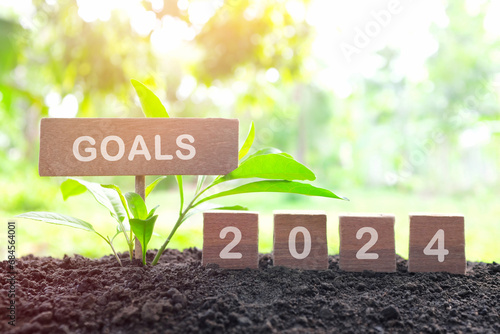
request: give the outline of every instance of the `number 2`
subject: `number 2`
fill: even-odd
[[[378,240],[378,235],[377,230],[372,227],[361,227],[357,232],[356,237],[359,241],[363,236],[366,233],[370,234],[371,237],[369,241],[362,247],[359,250],[356,254],[356,258],[359,259],[377,259],[379,258],[379,254],[375,253],[367,253],[367,252],[371,247],[375,245]]]
[[[219,255],[221,259],[242,259],[242,253],[238,252],[231,252],[232,249],[238,245],[242,238],[242,234],[240,230],[236,227],[232,226],[228,226],[221,229],[219,237],[224,240],[229,232],[234,234],[234,239],[225,247],[221,251]]]
[[[445,249],[445,234],[443,229],[439,229],[424,249],[423,252],[426,255],[434,255],[438,256],[438,261],[440,262],[444,262],[445,258],[445,256],[449,254],[449,250]],[[433,249],[431,248],[436,242],[437,240],[437,249]]]

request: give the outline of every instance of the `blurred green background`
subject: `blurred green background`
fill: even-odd
[[[279,209],[319,209],[328,212],[329,253],[338,253],[338,214],[344,212],[383,212],[396,214],[396,244],[398,255],[408,256],[408,213],[414,212],[462,213],[466,218],[466,252],[468,260],[500,261],[500,207],[495,203],[499,185],[500,114],[498,109],[500,82],[500,3],[493,1],[366,1],[300,0],[281,1],[237,0],[105,0],[8,0],[0,2],[0,217],[4,221],[26,211],[57,211],[92,222],[101,232],[111,234],[115,228],[111,216],[87,194],[63,201],[58,187],[64,178],[44,178],[37,176],[39,124],[41,117],[141,117],[140,105],[129,80],[134,78],[145,83],[159,96],[172,117],[230,117],[240,119],[242,140],[252,120],[256,123],[256,148],[273,146],[291,154],[316,172],[318,185],[350,198],[349,202],[276,194],[241,195],[219,202],[243,205],[260,213],[260,252],[272,250],[272,211]],[[95,258],[111,252],[97,236],[78,230],[18,219],[18,253],[60,256],[76,253]],[[157,232],[166,237],[176,218],[178,200],[174,177],[168,178],[148,200],[151,205],[161,204]],[[180,228],[170,246],[182,248],[202,245],[201,216],[195,216]],[[117,184],[127,191],[134,190],[134,177],[95,177],[88,180]],[[150,247],[159,247],[165,238],[154,237]],[[186,177],[188,191],[193,190],[195,179]],[[6,239],[6,227],[0,235],[2,246]],[[127,248],[118,242],[119,251]]]

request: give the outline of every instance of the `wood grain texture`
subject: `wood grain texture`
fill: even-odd
[[[368,270],[379,272],[396,272],[396,266],[394,226],[395,219],[393,215],[377,214],[372,215],[339,215],[339,221],[340,243],[340,252],[339,267],[341,270],[358,272]],[[363,257],[361,249],[371,240],[376,241],[370,248],[366,250],[365,254],[374,254],[369,256],[378,258],[367,259]],[[374,228],[373,236],[366,230]],[[376,232],[377,239],[374,238]]]
[[[465,245],[464,228],[464,216],[460,215],[426,214],[410,214],[410,230],[409,255],[408,268],[410,272],[447,272],[457,274],[465,274],[466,270]],[[444,232],[444,248],[448,250],[449,254],[444,256],[444,261],[440,263],[437,255],[428,255],[424,254],[424,250],[436,234],[441,228]],[[435,242],[430,249],[437,249],[439,243]]]
[[[166,118],[75,118],[69,119],[45,118],[41,120],[39,171],[40,176],[80,176],[103,175],[224,175],[236,168],[238,164],[238,119]],[[186,134],[192,136],[194,142],[190,143],[190,138],[181,137]],[[121,152],[119,141],[117,137],[124,142]],[[196,151],[193,157],[189,158],[192,151],[191,146]],[[104,156],[111,157],[117,161],[106,160]],[[74,141],[83,137],[78,144]],[[129,154],[134,147],[135,154]],[[106,137],[105,144],[101,144]]]
[[[326,222],[327,220],[325,212],[303,211],[274,211],[274,241],[273,260],[274,266],[281,266],[309,270],[324,270],[328,269],[328,258],[327,235]],[[305,245],[306,233],[310,234],[310,250],[308,254]],[[308,255],[304,258],[299,258],[306,255]],[[295,242],[291,246],[290,242]],[[292,232],[292,238],[289,237]]]
[[[237,269],[243,269],[245,268],[258,269],[258,213],[254,212],[221,210],[219,211],[204,212],[203,237],[203,243],[202,264],[217,264],[220,268]],[[237,228],[241,233],[241,240],[232,248],[229,251],[230,256],[239,253],[242,258],[221,258],[221,253],[235,239],[236,235],[231,229]]]

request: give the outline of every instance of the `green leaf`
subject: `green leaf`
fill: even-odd
[[[237,168],[222,178],[218,183],[234,179],[251,178],[280,179],[278,180],[315,180],[316,178],[313,172],[301,163],[280,154],[268,154],[255,156],[246,160]]]
[[[155,180],[150,184],[146,187],[145,193],[146,199],[148,196],[160,182],[167,178],[167,176],[161,176]]]
[[[197,185],[195,194],[198,194],[200,191],[205,181],[207,176],[205,175],[199,175],[197,179]]]
[[[248,209],[249,208],[238,205],[233,205],[235,206],[222,206],[212,209],[213,210],[225,210],[242,211],[248,211]]]
[[[158,204],[157,206],[152,209],[151,210],[148,215],[147,219],[151,218],[155,213],[157,209],[159,206]]]
[[[266,148],[259,150],[248,157],[249,158],[250,158],[261,155],[274,154],[278,154],[288,158],[293,159],[293,158],[290,154],[283,152],[277,148],[269,147],[270,148]]]
[[[119,222],[123,221],[127,215],[126,209],[122,204],[119,194],[113,189],[102,187],[100,184],[73,178],[68,179],[76,182],[83,186],[91,193],[98,203],[99,203],[109,210],[110,214]]]
[[[134,87],[139,98],[141,103],[142,109],[146,117],[161,117],[168,118],[169,116],[165,108],[158,97],[149,89],[145,85],[140,82],[136,80],[132,79],[131,82]]]
[[[29,219],[59,225],[67,226],[91,232],[96,232],[92,225],[85,221],[69,216],[61,214],[49,212],[29,212],[27,213],[21,214],[16,217]]]
[[[297,194],[311,196],[316,196],[339,199],[348,200],[347,198],[338,196],[329,190],[298,182],[290,181],[258,181],[256,182],[248,183],[233,189],[214,194],[203,199],[196,203],[195,206],[204,202],[217,198],[225,196],[248,193],[265,192],[276,192]]]
[[[87,189],[86,187],[82,185],[78,182],[72,179],[67,179],[60,186],[64,201],[65,199],[66,201],[69,197],[78,195],[84,193]]]
[[[175,177],[178,184],[179,189],[180,201],[180,212],[184,211],[183,210],[184,202],[184,196],[183,183],[183,179],[181,175],[176,175]]]
[[[127,199],[128,206],[132,215],[135,219],[146,219],[148,216],[146,205],[144,201],[141,196],[134,192],[127,192],[125,195],[126,201]]]
[[[130,219],[130,224],[133,232],[136,236],[140,242],[142,247],[143,263],[146,264],[146,256],[147,246],[150,240],[153,233],[154,226],[158,216],[156,215],[144,220],[140,219]]]
[[[252,121],[248,136],[247,137],[244,143],[239,152],[238,160],[240,160],[247,155],[254,141],[255,135],[255,131],[254,122]]]
[[[128,220],[130,219],[130,211],[129,213],[127,202],[121,190],[117,185],[111,184],[106,185],[101,183],[101,187],[108,189],[110,189],[115,190],[119,197],[123,208],[124,209],[127,216]],[[127,233],[125,232],[130,231],[130,228],[127,222],[128,221],[124,219],[119,221],[118,220],[118,225],[117,230],[122,231],[129,247],[132,247],[131,240],[130,240],[132,236],[129,237]],[[112,242],[116,236],[115,234],[111,240]]]
[[[117,193],[119,197],[123,207],[125,210],[128,218],[130,219],[130,214],[128,209],[127,202],[120,188],[117,186],[113,184],[101,184],[102,187],[115,190]]]
[[[248,211],[248,208],[239,205],[229,206],[222,205],[209,203],[204,203],[204,204],[197,206],[193,209],[192,209],[183,217],[182,222],[183,222],[188,219],[192,216],[196,214],[212,210],[235,210]]]
[[[122,231],[120,225],[117,225],[116,227],[116,231],[112,238],[109,239],[109,237],[108,237],[109,241],[112,241],[110,242],[114,241],[114,240],[119,234],[123,232],[124,233],[126,232]]]

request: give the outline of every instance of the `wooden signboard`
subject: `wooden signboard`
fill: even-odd
[[[218,211],[204,212],[203,237],[203,243],[202,264],[205,265],[210,263],[217,264],[222,268],[235,269],[249,268],[254,269],[258,269],[258,214],[253,212],[239,211],[222,210]]]
[[[456,274],[465,274],[466,270],[465,247],[464,224],[464,216],[460,215],[415,214],[410,214],[410,221],[409,255],[408,268],[409,272],[448,272]]]
[[[274,250],[273,261],[275,266],[281,266],[309,270],[324,270],[328,269],[328,251],[327,247],[326,214],[323,212],[307,211],[274,211]]]
[[[238,119],[166,118],[45,118],[41,120],[39,174],[43,176],[154,175],[224,175],[235,169],[238,164]]]
[[[386,215],[382,214],[372,215],[341,215],[339,219],[340,243],[340,250],[339,269],[347,271],[359,271],[368,270],[380,272],[396,272],[396,266],[395,242],[394,229],[395,219],[394,215]]]

